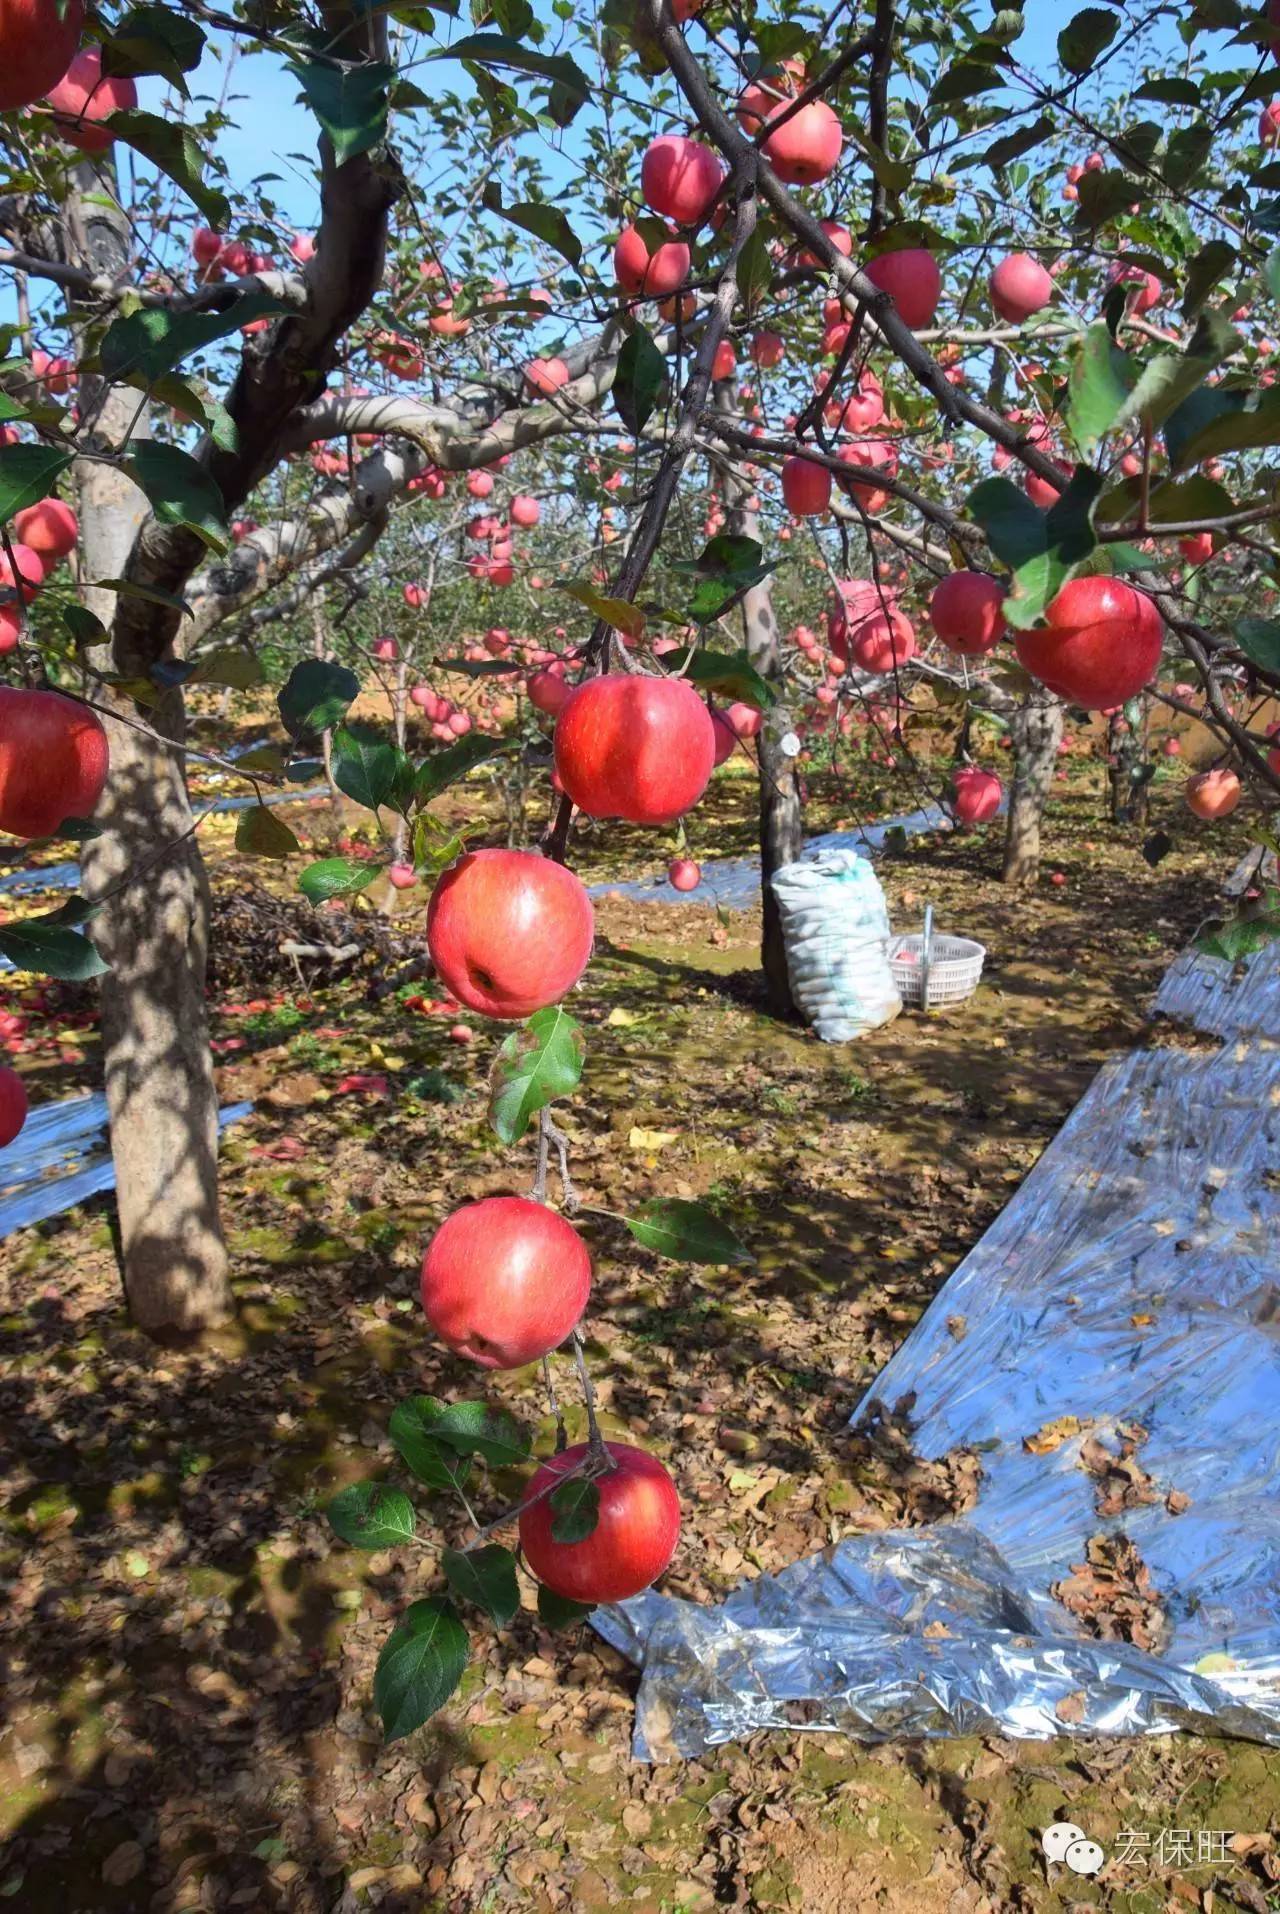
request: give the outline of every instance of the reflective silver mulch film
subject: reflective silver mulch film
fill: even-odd
[[[640,1759],[688,1757],[766,1726],[842,1730],[868,1739],[997,1731],[1019,1737],[1196,1729],[1280,1740],[1280,1055],[1256,1040],[1207,1055],[1170,1049],[1132,1054],[1105,1067],[1002,1215],[963,1262],[864,1400],[893,1405],[913,1391],[914,1448],[928,1458],[966,1444],[979,1450],[984,1474],[976,1504],[964,1517],[925,1528],[856,1537],[737,1590],[722,1606],[702,1607],[650,1593],[599,1615],[601,1633],[643,1665],[635,1741]],[[1159,1652],[1095,1637],[1049,1592],[1075,1572],[1094,1537],[1127,1537],[1148,1580]],[[1100,1513],[1100,1483],[1083,1458],[1120,1447],[1119,1423],[1140,1425],[1147,1501],[1113,1516]]]

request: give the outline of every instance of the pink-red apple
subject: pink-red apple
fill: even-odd
[[[936,586],[930,600],[929,615],[938,639],[961,655],[978,656],[990,651],[1006,631],[1006,623],[1003,612],[1004,589],[996,579],[986,574],[967,570],[960,570],[950,574]]]
[[[471,1009],[498,1020],[520,1020],[560,999],[579,979],[589,959],[595,930],[591,900],[579,879],[565,867],[533,852],[492,848],[467,853],[445,871],[433,893],[427,917],[427,943],[437,971],[452,995]]]
[[[591,1284],[591,1262],[584,1242],[569,1223],[545,1205],[522,1197],[488,1197],[455,1210],[435,1233],[423,1257],[420,1295],[431,1328],[449,1348],[486,1368],[509,1369],[525,1366],[558,1347],[575,1328],[585,1307]]]
[[[31,106],[47,95],[66,72],[76,55],[83,27],[83,0],[70,0],[61,8],[56,0],[4,0],[0,7],[0,112]]]
[[[577,689],[557,719],[554,742],[555,765],[568,796],[588,816],[620,818],[640,825],[672,822],[700,799],[714,766],[715,735],[709,711],[686,680],[629,673],[611,673],[589,679]]]
[[[1121,580],[1104,576],[1087,576],[1070,580],[1047,607],[1044,626],[1017,633],[1015,644],[1020,661],[1030,673],[1068,702],[1091,710],[1119,706],[1149,683],[1159,663],[1164,637],[1163,621],[1152,599]]]
[[[51,835],[67,817],[88,818],[98,803],[106,780],[109,757],[106,734],[97,716],[83,705],[53,691],[0,687],[0,830],[25,839]]]
[[[657,1459],[630,1445],[610,1441],[605,1446],[615,1467],[595,1478],[599,1500],[597,1525],[590,1535],[575,1543],[558,1543],[552,1534],[555,1517],[550,1495],[559,1479],[580,1471],[588,1453],[586,1444],[572,1446],[542,1465],[528,1484],[519,1521],[520,1542],[529,1569],[540,1582],[565,1599],[591,1604],[624,1600],[641,1592],[664,1572],[674,1553],[680,1533],[680,1503],[670,1474]]]

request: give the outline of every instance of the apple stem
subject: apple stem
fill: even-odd
[[[580,1206],[580,1198],[569,1173],[568,1156],[569,1138],[555,1125],[548,1107],[544,1106],[539,1113],[539,1132],[537,1166],[532,1193],[533,1200],[545,1202],[549,1147],[553,1144],[557,1152],[562,1189],[562,1206],[567,1213],[575,1214]]]
[[[582,1386],[588,1427],[588,1460],[591,1473],[597,1473],[611,1465],[597,1418],[595,1393],[588,1369],[580,1330],[575,1329],[572,1338],[575,1361]]]

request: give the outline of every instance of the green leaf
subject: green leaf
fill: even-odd
[[[1234,621],[1233,632],[1237,643],[1246,656],[1263,669],[1272,672],[1280,672],[1280,621],[1254,616],[1244,616]]]
[[[65,981],[84,981],[105,973],[109,968],[89,940],[69,926],[78,919],[68,915],[64,905],[60,910],[43,917],[7,923],[0,930],[0,953],[9,958],[17,970],[50,976]]]
[[[433,670],[449,672],[475,679],[516,675],[525,668],[519,664],[491,658],[474,660],[461,657],[451,657],[433,661]]]
[[[1048,513],[1040,513],[1022,491],[1004,478],[987,479],[969,494],[966,508],[981,526],[995,556],[1013,572],[1013,588],[1003,607],[1007,621],[1017,629],[1026,629],[1038,623],[1046,606],[1075,568],[1095,549],[1096,541],[1089,516],[1103,484],[1100,474],[1086,466],[1079,466],[1066,489]]]
[[[395,68],[377,61],[355,64],[301,60],[291,63],[291,69],[302,88],[308,106],[333,145],[335,160],[341,165],[385,141],[387,134],[389,88],[395,78]]]
[[[612,389],[613,403],[627,430],[635,435],[642,432],[654,410],[668,378],[666,361],[647,329],[637,322],[619,350]]]
[[[1022,126],[997,140],[976,161],[996,171],[1007,166],[1051,136],[1056,129],[1052,117],[1042,114],[1034,123]]]
[[[0,391],[0,423],[27,419],[29,415],[26,407],[19,403],[10,395],[4,391]]]
[[[503,1143],[511,1146],[524,1135],[534,1115],[553,1100],[571,1094],[581,1079],[586,1046],[580,1025],[558,1005],[536,1012],[521,1029],[508,1036],[499,1048],[491,1070],[489,1114],[495,1132]]]
[[[254,654],[237,645],[226,645],[202,655],[196,659],[187,682],[194,685],[205,685],[238,690],[252,689],[264,683],[266,676],[261,660]]]
[[[167,592],[159,588],[141,584],[127,578],[105,578],[94,582],[91,588],[95,590],[109,590],[121,597],[132,598],[178,611],[187,617],[192,615],[190,605],[179,595]]]
[[[361,1482],[343,1489],[329,1501],[326,1512],[331,1525],[341,1540],[352,1546],[373,1550],[396,1546],[414,1539],[416,1525],[413,1506],[408,1496],[399,1488],[376,1482]]]
[[[551,117],[557,126],[567,126],[591,95],[590,83],[572,60],[565,56],[543,54],[506,35],[480,33],[467,36],[425,56],[426,60],[459,60],[498,70],[508,69],[542,77],[552,82]]]
[[[136,440],[124,466],[148,498],[158,521],[192,530],[211,549],[221,554],[227,550],[226,506],[218,484],[204,467],[180,448],[157,441]]]
[[[1099,56],[1113,40],[1121,24],[1120,15],[1106,8],[1089,7],[1076,14],[1058,35],[1057,46],[1060,62],[1070,72],[1081,76],[1090,70]]]
[[[288,310],[280,301],[258,291],[240,295],[220,311],[174,312],[164,308],[145,308],[114,320],[101,341],[99,356],[103,377],[116,384],[137,373],[146,382],[156,382],[187,359],[256,319]]]
[[[1198,389],[1213,370],[1243,344],[1240,336],[1220,312],[1202,314],[1183,354],[1158,356],[1146,364],[1116,422],[1121,424],[1130,418],[1139,418],[1150,431],[1158,427]]]
[[[421,1726],[448,1700],[461,1679],[469,1656],[469,1638],[451,1602],[438,1596],[413,1602],[400,1619],[379,1656],[374,1681],[374,1698],[388,1741],[398,1740]]]
[[[314,862],[299,875],[298,887],[312,904],[319,904],[337,896],[351,895],[362,891],[378,874],[377,867],[368,862],[339,857]]]
[[[519,1610],[520,1601],[515,1558],[510,1549],[494,1543],[468,1552],[447,1548],[442,1552],[441,1564],[455,1599],[480,1607],[499,1628],[507,1626]]]
[[[1177,75],[1152,78],[1139,86],[1131,96],[1134,101],[1153,101],[1168,105],[1198,107],[1201,102],[1200,88],[1192,81]]]
[[[768,293],[773,281],[774,269],[768,232],[764,225],[757,223],[737,259],[735,273],[737,288],[747,316],[753,316]]]
[[[265,743],[239,755],[236,760],[237,768],[243,771],[263,773],[269,775],[283,775],[286,763],[285,754],[281,746]]]
[[[1184,317],[1192,319],[1218,283],[1233,269],[1238,259],[1236,248],[1223,239],[1211,239],[1199,250],[1189,264],[1182,306]]]
[[[751,662],[745,649],[730,654],[704,649],[688,649],[667,654],[663,660],[664,667],[673,673],[684,676],[700,689],[718,694],[732,701],[747,703],[760,710],[767,710],[776,700],[776,691]]]
[[[1202,933],[1195,940],[1195,948],[1203,954],[1221,959],[1234,964],[1252,956],[1280,937],[1280,913],[1272,912],[1250,917],[1240,916]]]
[[[929,96],[929,105],[933,108],[943,108],[978,98],[983,93],[1005,87],[1006,77],[986,62],[971,60],[961,60],[951,64],[934,85]]]
[[[78,842],[87,842],[104,835],[105,827],[90,819],[70,817],[62,820],[55,836]]]
[[[1143,197],[1143,188],[1129,175],[1116,168],[1084,173],[1079,182],[1076,226],[1089,230],[1105,224],[1126,212],[1129,206]]]
[[[389,1420],[388,1433],[407,1466],[418,1480],[436,1490],[455,1491],[465,1482],[470,1470],[470,1460],[436,1440],[432,1431],[442,1405],[431,1397],[411,1397],[396,1405]]]
[[[201,28],[172,6],[142,5],[131,8],[103,43],[102,66],[103,75],[131,77],[157,73],[178,89],[184,98],[191,98],[184,76],[199,65],[207,39]]]
[[[646,620],[643,610],[630,601],[604,595],[586,581],[573,581],[560,587],[565,594],[592,612],[593,616],[632,638],[639,638],[644,632]]]
[[[1280,444],[1280,387],[1271,387],[1261,392],[1255,405],[1248,409],[1229,408],[1204,425],[1180,447],[1175,466],[1184,468],[1220,454]]]
[[[847,136],[859,149],[866,160],[873,176],[895,201],[910,187],[914,171],[908,163],[891,158],[861,127],[856,117],[851,117],[844,123]]]
[[[713,622],[734,599],[769,575],[776,567],[774,563],[764,561],[762,548],[756,540],[741,535],[721,533],[710,540],[695,561],[673,561],[671,568],[676,573],[701,579],[687,613],[694,622],[705,624]]]
[[[1163,434],[1171,467],[1176,471],[1185,464],[1197,462],[1184,456],[1202,431],[1212,424],[1238,417],[1245,410],[1245,395],[1237,390],[1216,386],[1199,388],[1166,419]]]
[[[418,806],[425,806],[447,788],[481,764],[517,749],[515,740],[480,735],[473,732],[466,735],[454,744],[433,752],[417,767],[413,796]]]
[[[562,1628],[580,1622],[593,1612],[594,1604],[585,1604],[560,1595],[544,1585],[538,1584],[538,1612],[540,1620],[549,1628]]]
[[[51,494],[60,476],[73,463],[73,455],[40,444],[15,444],[0,447],[0,525],[8,522],[19,512]]]
[[[1109,328],[1102,321],[1089,326],[1072,357],[1069,384],[1069,425],[1075,442],[1085,454],[1090,453],[1120,417],[1139,372],[1138,363],[1114,344]]]
[[[556,1543],[570,1544],[585,1540],[596,1530],[599,1517],[599,1490],[595,1481],[579,1473],[558,1484],[548,1497],[552,1515],[551,1534]]]
[[[364,808],[376,811],[390,800],[396,788],[398,768],[396,747],[375,728],[365,723],[353,722],[340,727],[333,733],[332,754],[334,781],[343,792]]]
[[[1204,169],[1212,152],[1215,138],[1215,128],[1205,120],[1170,133],[1160,171],[1165,183],[1176,192],[1190,185]]]
[[[289,857],[300,852],[302,848],[293,831],[267,807],[259,805],[243,811],[239,819],[235,835],[235,848],[244,853],[275,858]]]
[[[490,180],[484,187],[482,198],[486,209],[540,240],[576,268],[581,264],[582,245],[562,210],[544,202],[521,202],[504,206],[500,186],[496,180]]]
[[[657,1198],[647,1202],[635,1216],[624,1219],[631,1234],[643,1247],[672,1260],[702,1264],[744,1266],[751,1265],[755,1259],[729,1228],[702,1204],[689,1200]]]
[[[203,396],[190,384],[173,372],[162,376],[149,385],[141,374],[130,374],[124,382],[136,389],[149,391],[155,400],[181,413],[197,428],[206,431],[217,448],[234,453],[240,444],[238,430],[230,414],[221,402],[209,396]]]
[[[531,1450],[528,1435],[513,1415],[503,1407],[475,1401],[446,1403],[428,1395],[412,1399],[422,1427],[434,1440],[463,1455],[477,1454],[490,1463],[504,1467],[527,1459]]]
[[[230,209],[224,193],[206,185],[203,178],[204,155],[197,139],[190,129],[179,122],[136,109],[114,112],[110,117],[110,129],[113,137],[127,144],[175,182],[216,228],[224,225],[230,217]]]
[[[306,659],[295,665],[277,700],[282,721],[290,736],[297,739],[316,735],[337,725],[360,692],[359,678],[347,668],[329,661]]]

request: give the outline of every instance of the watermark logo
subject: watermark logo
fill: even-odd
[[[1105,1863],[1106,1856],[1102,1847],[1088,1836],[1082,1828],[1069,1822],[1058,1822],[1047,1828],[1042,1837],[1042,1849],[1047,1859],[1052,1863],[1064,1865],[1076,1874],[1090,1876],[1099,1873]]]

